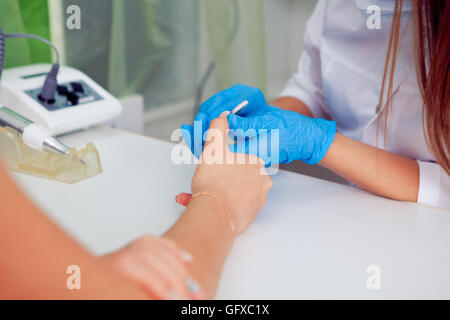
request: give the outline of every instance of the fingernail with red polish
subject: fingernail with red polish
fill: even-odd
[[[177,195],[176,195],[175,199],[176,203],[177,203],[183,206],[187,206],[189,203],[192,197],[192,194],[186,193],[181,193]]]

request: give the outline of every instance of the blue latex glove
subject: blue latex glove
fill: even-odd
[[[261,90],[240,84],[238,84],[216,94],[203,103],[199,109],[199,113],[195,116],[193,125],[185,124],[181,126],[181,131],[186,143],[190,148],[195,157],[199,159],[206,137],[205,132],[209,127],[212,120],[218,117],[225,111],[230,111],[245,100],[250,103],[238,114],[247,117],[254,116],[263,114],[268,106]]]
[[[301,160],[309,164],[316,164],[322,160],[333,141],[336,133],[336,122],[311,118],[292,111],[282,110],[272,106],[266,108],[263,114],[247,117],[229,114],[228,118],[230,129],[235,130],[234,134],[237,140],[233,151],[255,154],[263,159],[267,165],[272,165],[276,162],[283,163],[288,163],[294,160]],[[278,145],[270,143],[272,136],[277,133],[276,128],[279,136]],[[263,146],[269,145],[265,151],[258,140],[268,140],[269,144],[264,142]],[[274,152],[278,152],[278,157],[274,157]]]

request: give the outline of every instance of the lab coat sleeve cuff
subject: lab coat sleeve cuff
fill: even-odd
[[[423,204],[434,206],[439,206],[440,199],[441,185],[440,187],[441,170],[440,166],[436,163],[423,161],[418,161],[419,167],[419,187],[418,198],[417,202]]]
[[[291,85],[287,84],[289,85],[283,90],[279,96],[279,98],[286,97],[293,97],[300,100],[306,105],[313,115],[314,118],[327,118],[326,114],[324,113],[316,102],[311,95],[304,91],[299,89],[298,86]]]

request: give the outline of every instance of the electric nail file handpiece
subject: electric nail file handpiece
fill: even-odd
[[[23,117],[7,107],[0,107],[0,126],[11,128],[21,135],[23,142],[30,147],[36,150],[42,151],[45,150],[54,153],[63,155],[69,153],[70,148],[52,136],[49,130]]]

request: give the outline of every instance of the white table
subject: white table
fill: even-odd
[[[450,212],[414,204],[387,200],[356,189],[288,172],[281,171],[274,177],[274,184],[267,205],[247,232],[236,240],[234,248],[226,263],[217,298],[271,299],[328,298],[450,298]],[[195,167],[185,165],[175,166],[170,159],[172,144],[106,128],[96,128],[91,130],[73,134],[62,138],[67,144],[79,147],[90,141],[95,143],[100,152],[104,173],[73,185],[17,174],[16,179],[47,214],[94,253],[101,254],[117,248],[145,233],[161,234],[174,223],[182,211],[181,207],[174,203],[176,193],[189,191],[190,181]],[[366,283],[369,276],[367,269],[369,265],[377,265],[381,271],[381,290],[368,290]]]

